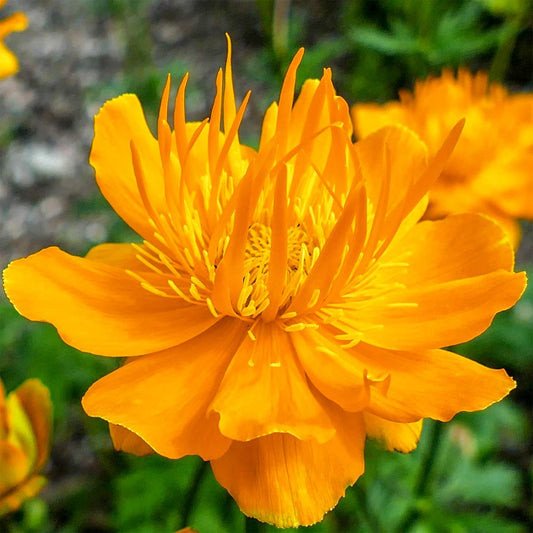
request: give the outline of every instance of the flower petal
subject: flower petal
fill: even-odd
[[[310,329],[291,333],[291,339],[299,359],[309,379],[313,384],[324,396],[333,401],[349,412],[355,412],[363,410],[368,404],[370,397],[369,383],[365,381],[363,369],[341,348],[341,342]]]
[[[380,197],[383,193],[382,189],[387,188],[388,202],[382,206],[388,214],[396,207],[409,204],[410,208],[405,211],[404,216],[421,200],[423,193],[419,198],[411,199],[414,185],[428,167],[428,155],[426,146],[414,133],[405,127],[398,125],[382,128],[354,145],[355,146],[366,186],[369,200],[374,210],[380,205]],[[388,184],[384,178],[389,174]]]
[[[227,365],[246,334],[246,327],[240,321],[225,318],[206,332],[179,346],[159,353],[133,359],[117,370],[102,378],[90,387],[82,401],[83,408],[89,416],[100,417],[111,423],[122,426],[135,433],[159,454],[171,458],[178,458],[190,454],[196,454],[208,459],[220,456],[226,451],[231,442],[218,431],[218,417],[216,413],[208,414],[207,409],[215,394]]]
[[[376,439],[389,451],[398,451],[404,453],[408,453],[416,449],[421,434],[423,422],[422,420],[411,423],[401,423],[393,422],[371,414],[367,412],[363,413],[367,435],[372,438]]]
[[[10,512],[17,510],[23,502],[37,495],[45,485],[47,481],[43,476],[32,476],[22,484],[16,487],[17,488],[3,497],[0,495],[0,517]]]
[[[433,220],[441,219],[450,214],[469,213],[479,213],[484,215],[493,220],[504,229],[514,249],[518,246],[521,236],[519,223],[508,214],[500,209],[491,199],[481,196],[473,190],[472,184],[460,182],[454,183],[443,179],[437,181],[434,185],[431,191],[431,198],[425,218]],[[501,175],[506,174],[503,171]]]
[[[144,171],[150,178],[145,185],[147,189],[147,195],[151,205],[160,212],[166,212],[164,193],[165,189],[163,172],[158,143],[149,130],[138,98],[132,94],[126,94],[106,102],[95,118],[95,133],[89,161],[95,170],[96,181],[102,192],[113,208],[129,226],[146,239],[154,234],[148,220],[149,216],[138,188],[132,161],[131,142],[141,151]]]
[[[100,262],[108,265],[130,270],[134,271],[138,271],[141,266],[141,264],[137,256],[139,253],[131,243],[105,243],[103,244],[97,245],[89,250],[85,257],[91,261]]]
[[[139,436],[127,429],[121,426],[113,424],[109,424],[110,434],[115,450],[122,451],[138,456],[146,456],[155,453],[153,449],[143,440]]]
[[[386,390],[373,389],[368,411],[383,418],[398,422],[415,422],[422,418],[430,418],[447,422],[460,411],[470,412],[484,409],[506,396],[516,385],[503,369],[497,370],[489,368],[454,353],[443,350],[431,350],[412,352],[385,350],[361,342],[350,350],[352,356],[361,366],[376,374],[390,374],[390,383]]]
[[[32,466],[27,455],[22,448],[7,440],[4,440],[0,442],[0,463],[2,467],[0,470],[0,494],[4,494],[23,481],[25,477],[29,474]]]
[[[365,103],[354,105],[351,109],[351,114],[358,139],[363,138],[383,127],[393,124],[403,124],[408,125],[408,116],[403,107],[397,102],[390,102],[383,105],[371,103]]]
[[[3,42],[4,38],[11,33],[17,31],[22,31],[27,28],[28,22],[26,15],[21,12],[17,12],[0,21],[0,80],[15,73],[19,70],[19,67],[17,57],[7,48]]]
[[[300,439],[314,439],[321,443],[333,438],[335,430],[327,413],[316,397],[295,355],[294,350],[289,340],[289,334],[284,332],[275,324],[260,324],[255,331],[256,341],[247,336],[232,360],[210,408],[220,414],[219,428],[222,434],[235,440],[246,441],[273,433],[288,433]]]
[[[376,276],[376,283],[387,283],[393,279],[403,284],[408,288],[413,288],[478,276],[490,273],[500,269],[511,271],[514,263],[513,250],[506,238],[503,230],[491,220],[486,217],[472,214],[462,214],[448,217],[438,221],[425,221],[418,224],[402,239],[392,244],[382,258],[382,263],[405,264],[407,268],[401,269],[380,268]]]
[[[344,494],[346,487],[354,483],[364,471],[363,453],[365,433],[361,414],[337,414],[337,434],[330,442],[320,444],[313,440],[303,441],[286,434],[273,434],[247,442],[234,442],[223,456],[211,462],[215,477],[231,494],[245,514],[280,527],[295,527],[316,523],[333,507]]]
[[[340,340],[335,339],[335,328],[323,326],[318,331],[308,330],[292,334],[293,341],[306,372],[313,383],[324,395],[345,410],[351,411],[358,408],[395,422],[415,422],[422,418],[430,418],[446,421],[459,412],[480,410],[503,398],[516,385],[504,370],[493,370],[454,353],[442,350],[400,351],[382,349],[362,342],[351,348],[343,348]],[[367,397],[362,396],[361,383],[365,383]]]
[[[436,283],[431,287],[407,289],[370,302],[356,313],[362,320],[346,319],[353,326],[363,331],[363,340],[374,345],[398,350],[424,349],[455,345],[467,341],[480,334],[488,328],[497,312],[507,309],[515,303],[522,293],[525,286],[526,278],[524,273],[513,273],[501,270],[493,273],[466,279],[442,283]]]
[[[4,43],[0,41],[0,80],[1,80],[18,72],[19,66],[17,58],[13,52],[6,47]]]
[[[533,186],[533,136],[530,142],[532,146],[518,150],[511,148],[502,150],[490,165],[485,166],[476,176],[471,186],[481,197],[494,204],[509,217],[533,218],[533,203],[531,193]],[[500,179],[504,175],[507,179]]]
[[[12,262],[4,272],[4,286],[8,297],[20,313],[31,320],[50,322],[55,326],[64,341],[80,350],[107,356],[133,356],[154,352],[177,345],[203,332],[217,321],[206,307],[187,303],[177,298],[167,298],[153,294],[145,289],[123,269],[72,256],[54,247],[45,249],[31,256]]]
[[[33,471],[38,471],[44,464],[48,458],[49,454],[51,428],[52,422],[52,408],[49,391],[38,379],[27,379],[14,393],[18,398],[20,403],[31,423],[37,447],[37,455],[33,467]]]
[[[490,324],[496,313],[510,307],[518,300],[525,286],[525,273],[512,273],[513,259],[512,249],[501,228],[488,219],[477,215],[458,215],[438,222],[427,221],[417,225],[385,253],[372,281],[373,286],[392,287],[373,296],[359,297],[355,288],[353,299],[341,305],[345,314],[335,323],[341,330],[362,332],[362,339],[366,342],[387,348],[402,350],[434,348],[462,343],[483,332]]]

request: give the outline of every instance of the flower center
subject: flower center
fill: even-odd
[[[272,231],[270,227],[260,223],[255,223],[249,227],[247,243],[245,253],[244,269],[245,273],[241,295],[238,306],[239,312],[245,316],[257,316],[262,312],[268,303],[268,292],[267,287],[269,275],[272,243]],[[288,228],[287,239],[287,260],[285,272],[285,279],[281,280],[283,285],[282,302],[281,309],[287,306],[290,300],[307,276],[313,262],[313,257],[317,255],[318,250],[300,224]]]

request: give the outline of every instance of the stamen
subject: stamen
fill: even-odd
[[[149,269],[158,274],[164,275],[163,271],[158,268],[149,262],[144,256],[140,254],[136,254],[136,258],[142,263],[149,268]]]
[[[204,300],[202,296],[199,294],[198,287],[195,285],[191,283],[189,290],[190,294],[198,301],[202,301]]]
[[[192,283],[196,285],[199,289],[207,290],[207,288],[206,286],[201,280],[194,276],[193,276],[190,278]]]
[[[169,279],[167,282],[174,292],[179,296],[187,301],[190,301],[190,298],[177,286],[173,280]]]
[[[298,314],[297,312],[291,311],[292,312],[288,312],[282,315],[281,316],[280,318],[285,320],[293,318],[297,316]]]
[[[215,307],[212,301],[208,296],[205,301],[209,310],[214,317],[217,318],[220,316],[217,312]]]
[[[152,293],[156,295],[166,297],[171,296],[161,290],[146,282],[141,282],[141,286],[145,289]]]
[[[301,331],[305,329],[318,329],[319,325],[315,323],[307,323],[299,322],[301,323],[290,324],[292,325],[284,326],[283,328],[285,332],[297,332]]]
[[[321,292],[320,289],[315,289],[312,294],[311,298],[308,303],[307,306],[308,309],[313,308],[317,303],[320,297]]]

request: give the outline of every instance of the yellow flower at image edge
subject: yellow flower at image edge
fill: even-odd
[[[39,381],[35,379],[28,379],[20,387],[5,397],[3,385],[0,380],[0,516],[15,510],[27,499],[34,497],[42,488],[46,482],[45,478],[39,474],[48,458],[51,426],[51,403],[48,389]]]
[[[286,75],[279,99],[265,113],[258,151],[241,144],[237,133],[250,94],[237,109],[233,89],[230,48],[225,70],[218,73],[211,117],[201,122],[185,121],[185,78],[177,91],[172,131],[168,123],[169,82],[164,90],[155,140],[150,132],[137,97],[128,93],[106,103],[95,118],[95,136],[90,157],[100,189],[117,212],[144,240],[139,244],[103,244],[92,249],[84,259],[52,247],[12,263],[4,272],[5,291],[18,311],[29,319],[53,323],[64,341],[81,350],[100,355],[125,357],[125,365],[93,384],[82,400],[86,413],[108,420],[116,448],[141,455],[152,451],[172,459],[194,454],[210,462],[217,480],[231,493],[244,513],[281,527],[315,524],[363,473],[365,436],[381,439],[387,449],[408,452],[416,447],[424,417],[447,421],[460,411],[480,410],[503,398],[516,384],[503,370],[493,370],[440,348],[469,340],[488,328],[496,312],[513,306],[525,287],[525,274],[513,272],[513,250],[500,228],[487,218],[471,214],[418,223],[427,206],[426,192],[441,170],[459,135],[460,125],[453,129],[440,151],[429,161],[425,145],[405,127],[387,127],[354,145],[348,104],[335,94],[328,68],[320,80],[307,80],[293,102],[296,71],[304,51],[297,52]]]
[[[22,12],[18,12],[11,15],[5,19],[0,21],[0,80],[17,72],[19,68],[16,56],[7,48],[3,42],[3,39],[12,32],[25,30],[28,24],[26,16]],[[6,0],[0,0],[0,8],[2,8]]]
[[[450,70],[444,70],[441,76],[417,82],[413,93],[406,91],[400,91],[400,101],[382,105],[360,103],[351,108],[357,135],[363,137],[388,124],[396,123],[403,124],[417,133],[428,146],[430,154],[435,154],[453,125],[463,117],[467,120],[460,139],[441,176],[431,187],[429,208],[426,214],[428,218],[437,219],[451,213],[476,212],[485,214],[501,224],[516,247],[520,239],[519,218],[533,220],[533,93],[508,94],[505,88],[497,83],[489,83],[487,73],[472,74],[465,69],[460,69],[456,78]]]

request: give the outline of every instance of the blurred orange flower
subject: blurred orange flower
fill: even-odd
[[[39,381],[35,379],[28,379],[20,387],[5,397],[3,385],[0,379],[0,516],[15,510],[27,499],[34,497],[42,488],[46,482],[45,478],[39,474],[48,458],[51,424],[51,405],[48,389]]]
[[[5,19],[0,21],[0,80],[17,72],[19,68],[16,56],[7,48],[3,42],[3,40],[6,36],[15,31],[22,31],[27,28],[28,22],[26,17],[22,12],[18,12],[11,15]],[[0,0],[0,9],[5,4],[6,0]]]
[[[513,273],[513,251],[499,226],[478,215],[461,215],[441,221],[417,223],[427,206],[426,191],[439,174],[460,133],[456,126],[437,155],[428,162],[426,146],[405,127],[388,127],[354,145],[348,104],[335,94],[328,68],[320,80],[308,80],[293,103],[296,71],[304,50],[298,51],[286,74],[279,101],[266,110],[258,151],[239,143],[238,130],[250,94],[236,109],[229,49],[225,72],[217,73],[217,90],[210,118],[198,123],[185,121],[185,76],[174,105],[174,131],[167,124],[169,82],[165,88],[160,109],[157,141],[148,130],[138,98],[128,93],[106,103],[95,119],[95,136],[90,157],[100,189],[119,215],[144,239],[142,244],[106,244],[95,247],[82,259],[52,247],[12,263],[4,273],[6,292],[18,311],[30,319],[52,322],[67,343],[94,354],[127,357],[125,365],[93,384],[82,400],[87,414],[108,420],[116,447],[140,455],[154,451],[171,459],[194,453],[210,461],[216,478],[234,496],[244,513],[281,527],[313,524],[322,518],[364,471],[363,452],[366,434],[382,440],[387,448],[408,452],[416,447],[424,417],[447,421],[459,411],[481,410],[504,396],[515,386],[504,370],[492,370],[439,348],[467,341],[487,328],[497,312],[513,305],[524,289],[525,275]]]
[[[372,104],[358,104],[351,108],[357,135],[363,137],[387,124],[400,123],[415,131],[428,146],[431,154],[435,154],[453,125],[461,118],[466,118],[466,124],[460,139],[441,176],[431,188],[428,218],[440,218],[450,213],[477,212],[486,214],[502,225],[516,246],[521,238],[517,218],[533,219],[533,94],[510,94],[498,83],[489,84],[487,73],[472,74],[461,68],[456,78],[450,70],[444,70],[441,77],[418,81],[413,92],[400,91],[400,102],[390,102],[384,105]]]

